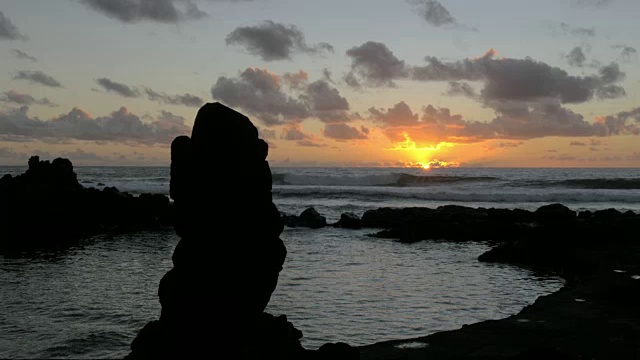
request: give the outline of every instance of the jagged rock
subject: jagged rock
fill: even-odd
[[[113,230],[121,231],[172,223],[169,199],[163,195],[142,195],[138,197],[107,187],[100,191],[94,188],[84,188],[78,180],[71,162],[67,159],[57,158],[52,161],[41,161],[39,157],[33,156],[28,160],[29,168],[25,173],[17,176],[5,175],[0,180],[0,246],[27,247],[65,243],[86,236]],[[35,211],[43,215],[37,218],[38,226],[33,226]]]
[[[622,216],[622,212],[612,208],[609,209],[594,211],[593,215],[596,220],[604,220],[604,221],[617,219],[621,217]]]
[[[174,200],[175,229],[181,239],[172,256],[174,267],[160,281],[159,296],[162,309],[159,321],[149,325],[153,330],[143,330],[133,344],[130,358],[171,357],[175,358],[210,357],[225,359],[247,359],[296,358],[302,349],[298,340],[302,336],[284,317],[276,318],[263,313],[277,282],[287,252],[279,236],[283,229],[279,213],[272,201],[271,190],[271,173],[266,159],[269,146],[258,137],[257,130],[247,117],[218,103],[204,105],[198,112],[191,137],[181,136],[172,142],[171,196]],[[237,216],[248,212],[249,216]]]
[[[536,220],[542,222],[559,222],[572,221],[576,220],[576,212],[561,204],[552,204],[543,206],[537,209],[534,214]]]
[[[318,213],[315,209],[311,207],[303,211],[300,216],[285,214],[281,214],[281,219],[284,225],[292,228],[299,227],[306,227],[310,228],[315,229],[321,228],[327,225],[326,218]]]
[[[340,219],[334,226],[336,227],[352,229],[358,229],[362,228],[362,220],[356,214],[349,212],[341,214],[341,218]]]
[[[320,228],[326,226],[326,218],[318,213],[314,208],[308,208],[302,212],[300,216],[300,220],[303,226],[315,229]]]

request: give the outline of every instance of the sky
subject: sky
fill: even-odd
[[[637,0],[352,0],[346,1],[224,0],[0,0],[0,165],[23,165],[33,153],[43,158],[67,157],[77,165],[169,165],[171,142],[176,136],[190,134],[197,109],[205,103],[218,101],[248,115],[270,146],[269,160],[273,166],[464,167],[640,167],[640,24],[637,20],[640,4]]]

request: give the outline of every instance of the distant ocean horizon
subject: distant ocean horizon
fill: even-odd
[[[575,210],[596,210],[614,208],[621,210],[640,211],[640,168],[481,168],[461,167],[425,169],[415,168],[318,167],[272,167],[274,201],[282,212],[297,214],[312,206],[331,219],[337,219],[342,212],[354,212],[361,215],[364,211],[384,206],[399,207],[419,206],[434,207],[451,204],[474,207],[519,208],[530,210],[549,203],[561,203]],[[149,193],[169,194],[170,166],[76,166],[75,170],[82,185],[88,187],[114,186],[120,190],[134,194]],[[0,166],[0,176],[9,173],[15,175],[25,171],[27,166]],[[233,174],[220,169],[220,176],[234,177]]]

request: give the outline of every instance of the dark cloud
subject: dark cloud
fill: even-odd
[[[201,107],[204,103],[204,99],[198,96],[187,93],[171,95],[163,92],[159,92],[147,87],[142,87],[139,89],[121,83],[115,82],[106,78],[97,79],[97,82],[102,88],[106,90],[127,98],[134,98],[141,97],[144,93],[150,101],[172,105],[180,105],[190,107]]]
[[[157,115],[157,120],[163,123],[170,124],[184,124],[186,120],[183,116],[177,115],[172,113],[172,112],[164,110],[161,110],[158,117]]]
[[[637,59],[638,55],[638,51],[634,48],[630,46],[624,45],[616,45],[611,48],[620,50],[620,56],[622,60],[626,62],[630,62]]]
[[[613,0],[571,0],[572,5],[582,7],[603,7],[607,6],[613,2]]]
[[[330,44],[324,43],[320,43],[313,45],[307,44],[303,33],[300,29],[293,25],[289,26],[271,21],[267,21],[260,25],[254,26],[238,27],[227,36],[225,40],[227,45],[239,45],[245,47],[249,53],[258,56],[266,61],[290,59],[294,53],[319,54],[323,52],[333,52],[334,50]]]
[[[344,79],[345,83],[350,87],[355,89],[359,89],[362,88],[362,85],[353,72],[348,72],[350,73],[345,74]]]
[[[329,85],[327,81],[323,80],[319,80],[312,83],[307,86],[305,95],[303,97],[309,105],[311,111],[314,116],[325,122],[342,122],[347,120],[351,117],[348,112],[350,108],[349,104],[346,98],[342,97],[337,89]]]
[[[451,96],[463,96],[471,98],[476,98],[477,94],[474,88],[469,84],[465,82],[455,81],[450,81],[448,91],[447,89],[446,95]]]
[[[640,106],[629,111],[624,111],[614,115],[602,116],[596,118],[596,124],[606,127],[607,135],[632,134],[636,135],[640,134]]]
[[[79,0],[92,9],[124,23],[136,23],[144,21],[149,21],[163,23],[177,23],[181,21],[201,19],[209,15],[199,8],[196,0]],[[228,0],[228,2],[236,2],[241,0]]]
[[[338,123],[334,124],[326,124],[323,133],[325,137],[330,138],[337,140],[353,140],[366,139],[368,138],[366,134],[356,128],[343,123]]]
[[[577,47],[573,48],[570,53],[566,56],[569,65],[579,67],[583,67],[585,64],[586,60],[586,56],[583,51],[581,47]]]
[[[377,109],[373,107],[368,110],[370,112],[372,120],[386,126],[413,126],[419,124],[419,114],[414,114],[410,107],[403,101],[401,101],[392,108],[386,110],[382,109]]]
[[[320,143],[319,143],[309,140],[302,140],[295,143],[299,146],[308,147],[325,147],[328,145]]]
[[[397,58],[383,43],[369,41],[359,46],[355,46],[345,52],[352,60],[351,67],[352,69],[345,79],[348,85],[355,85],[364,82],[372,86],[395,86],[394,80],[408,76],[408,69],[404,61]]]
[[[15,80],[24,80],[29,82],[43,85],[56,88],[61,88],[62,84],[52,77],[40,71],[20,71],[12,78]]]
[[[177,136],[189,133],[190,129],[175,116],[167,117],[168,113],[150,122],[143,122],[140,118],[123,107],[107,116],[95,118],[77,107],[68,112],[50,120],[43,120],[28,115],[28,107],[24,106],[18,109],[0,112],[0,139],[12,141],[41,139],[47,141],[63,141],[76,140],[102,142],[127,142],[153,144],[157,143],[168,144]]]
[[[12,23],[10,19],[6,17],[2,11],[0,11],[0,40],[27,40],[27,37],[20,33],[16,26]]]
[[[563,103],[580,103],[588,101],[595,97],[608,98],[624,96],[625,92],[623,88],[615,84],[624,78],[624,74],[615,63],[600,68],[597,75],[583,76],[571,76],[565,70],[528,58],[522,59],[496,58],[494,52],[488,52],[485,56],[475,59],[466,59],[461,61],[444,63],[433,57],[425,57],[429,65],[413,68],[412,75],[413,79],[421,81],[479,81],[484,83],[484,88],[480,91],[480,96],[483,101],[491,106],[491,102],[514,101],[529,101],[546,98],[557,98]]]
[[[229,106],[240,108],[259,118],[268,125],[280,124],[291,121],[299,121],[310,116],[309,110],[306,104],[285,94],[282,89],[280,77],[266,70],[260,69],[248,68],[236,78],[219,77],[216,83],[211,90],[213,98],[223,102]]]
[[[275,130],[268,129],[259,127],[260,126],[255,126],[257,127],[260,138],[268,140],[275,140],[277,136]]]
[[[307,84],[306,73],[286,74],[281,77],[264,69],[248,68],[236,78],[220,77],[212,88],[212,95],[214,99],[224,102],[229,106],[240,108],[253,116],[259,117],[265,124],[270,125],[298,122],[308,118],[316,118],[325,122],[346,122],[355,116],[348,112],[350,108],[347,99],[341,96],[339,91],[324,80],[320,80]],[[282,83],[288,83],[290,88],[296,96],[285,93]]]
[[[19,58],[20,59],[24,59],[29,60],[33,62],[37,62],[38,61],[37,58],[30,55],[18,49],[13,49],[12,51],[15,57]]]
[[[323,79],[330,83],[335,83],[332,78],[332,73],[329,69],[325,68],[322,71],[322,75]]]
[[[96,81],[101,87],[107,91],[112,92],[124,97],[130,98],[139,97],[140,95],[138,91],[124,84],[116,82],[106,78],[101,78],[96,80]]]
[[[595,28],[575,27],[569,24],[565,23],[560,23],[560,28],[561,26],[562,32],[566,35],[573,35],[579,37],[594,37],[598,34]]]
[[[185,13],[187,18],[190,19],[194,19],[196,20],[208,17],[207,13],[201,10],[195,2],[189,0],[185,0]]]
[[[292,124],[282,130],[281,139],[290,141],[294,141],[309,140],[313,138],[309,135],[304,133],[300,124]]]
[[[150,101],[173,105],[180,105],[190,107],[199,107],[204,104],[204,100],[200,97],[188,93],[182,94],[170,95],[162,92],[158,92],[146,87],[145,86],[144,91]]]
[[[422,117],[418,120],[412,110],[405,104],[395,107],[403,110],[397,114],[406,114],[403,122],[400,115],[395,116],[391,109],[381,114],[371,110],[373,119],[382,124],[384,133],[393,141],[402,142],[406,140],[406,136],[421,144],[433,144],[441,142],[468,143],[490,140],[522,140],[552,136],[571,137],[599,137],[623,134],[639,134],[640,108],[610,116],[596,118],[594,123],[586,121],[583,116],[563,107],[558,99],[547,98],[531,102],[515,102],[508,106],[496,110],[496,117],[488,122],[483,122],[464,119],[461,115],[453,115],[448,108],[437,108],[430,105],[424,108]],[[588,145],[598,146],[595,142]],[[407,113],[414,116],[406,117]]]
[[[308,79],[308,73],[300,69],[297,73],[285,73],[282,78],[291,88],[298,89],[302,88],[307,83]]]
[[[421,14],[425,20],[429,24],[437,27],[454,25],[458,22],[451,14],[439,1],[435,0],[419,0],[415,1],[411,1],[413,4],[418,5],[420,10]]]
[[[0,101],[20,105],[28,105],[26,106],[35,105],[41,105],[45,106],[54,107],[59,106],[52,102],[47,98],[37,99],[32,96],[28,94],[23,94],[13,90],[8,90],[1,98],[0,96]]]

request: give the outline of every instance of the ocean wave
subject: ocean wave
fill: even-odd
[[[557,186],[565,187],[587,189],[612,189],[629,190],[640,189],[640,178],[598,178],[594,179],[571,179],[556,181],[538,182],[539,185],[545,187],[559,187]]]
[[[405,201],[409,200],[416,201],[433,201],[444,202],[449,201],[459,203],[552,203],[556,202],[563,203],[640,203],[640,194],[619,193],[611,194],[588,192],[551,192],[547,191],[535,192],[502,192],[497,190],[489,192],[453,192],[447,191],[435,192],[384,191],[380,189],[372,191],[365,191],[358,189],[343,189],[321,188],[306,189],[294,188],[273,188],[274,199],[296,198],[305,199],[315,198],[326,199],[350,199],[375,203],[398,200]]]
[[[499,179],[495,177],[483,176],[470,177],[468,176],[423,176],[400,173],[393,173],[377,175],[345,176],[328,176],[306,175],[300,175],[288,173],[274,173],[272,176],[274,185],[324,186],[361,186],[365,187],[378,186],[425,186],[456,183],[485,182],[491,182]]]

